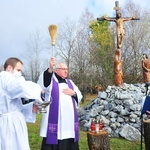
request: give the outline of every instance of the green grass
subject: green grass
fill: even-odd
[[[36,123],[32,124],[26,124],[28,125],[29,139],[30,146],[31,150],[40,150],[42,139],[39,135],[40,127],[41,118],[41,114],[37,114],[37,119]],[[140,150],[140,141],[136,141],[132,142],[121,138],[110,138],[110,146],[111,150]],[[81,131],[80,129],[79,134],[80,132],[80,137],[79,144],[80,150],[90,150],[88,149],[87,136],[87,132]],[[82,107],[88,103],[91,102],[89,101],[97,96],[95,95],[88,95],[86,100],[83,105],[82,103],[80,106],[81,107]],[[142,148],[144,148],[141,150],[145,150],[145,146],[143,142]]]

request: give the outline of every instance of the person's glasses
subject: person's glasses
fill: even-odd
[[[67,68],[56,68],[58,69],[66,71],[69,69]]]

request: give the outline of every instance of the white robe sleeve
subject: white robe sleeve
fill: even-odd
[[[145,95],[142,99],[141,106],[141,111],[143,108],[143,106],[145,102],[146,97]]]
[[[37,82],[46,93],[49,93],[49,90],[51,86],[50,85],[47,87],[44,86],[44,81],[43,83],[44,80],[43,75],[44,77],[44,72],[42,72]]]
[[[22,113],[24,114],[26,122],[31,123],[35,123],[36,121],[36,112],[35,114],[32,110],[33,104],[35,102],[31,102],[29,103],[28,103],[24,105],[23,106]]]
[[[23,78],[25,77],[20,77],[16,78],[11,75],[9,79],[6,81],[5,81],[6,83],[5,90],[7,94],[10,98],[11,99],[20,98],[35,99],[39,102],[41,103],[43,102],[41,98],[41,88],[39,84],[38,86],[38,84],[31,81],[27,81]]]
[[[42,75],[40,75],[37,83],[42,87],[42,89],[46,88],[44,86],[43,80],[44,80],[43,76],[44,72],[42,73],[40,74]]]

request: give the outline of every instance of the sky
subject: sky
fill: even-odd
[[[96,18],[104,14],[108,14],[110,16],[115,13],[114,12],[115,0],[0,0],[0,56],[0,65],[4,63],[5,60],[9,57],[17,57],[21,59],[20,54],[24,54],[25,52],[26,46],[26,42],[29,38],[29,37],[35,30],[39,30],[41,31],[46,35],[48,31],[48,26],[51,24],[56,24],[56,25],[65,19],[65,18],[78,19],[87,8],[94,16]],[[148,7],[149,4],[149,0],[143,0],[142,2],[139,0],[132,0],[135,2],[139,4],[143,7]],[[124,5],[125,0],[117,0],[119,1],[119,5],[120,7]]]

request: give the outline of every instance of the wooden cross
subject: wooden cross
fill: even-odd
[[[119,50],[122,46],[122,42],[125,34],[124,26],[123,28],[123,22],[133,20],[139,20],[139,18],[131,17],[125,17],[123,18],[120,11],[121,9],[121,7],[119,7],[119,2],[117,1],[116,0],[114,10],[116,10],[116,17],[105,17],[97,18],[98,21],[102,21],[104,20],[111,21],[116,23],[117,39],[117,47]]]
[[[117,13],[119,12],[120,9],[121,11],[121,7],[119,7],[119,2],[117,1],[115,1],[115,5],[114,10],[116,10],[116,15],[117,17]]]

